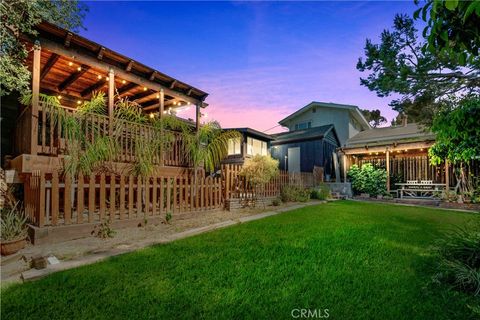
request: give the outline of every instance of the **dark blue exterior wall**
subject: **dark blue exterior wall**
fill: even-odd
[[[313,140],[300,141],[282,144],[275,143],[270,149],[272,158],[279,160],[279,166],[281,170],[286,170],[285,165],[285,158],[288,154],[288,148],[300,147],[300,170],[303,172],[312,172],[314,166],[324,167],[325,174],[333,174],[333,163],[332,154],[339,145],[338,141],[332,132],[325,137]],[[287,161],[287,167],[288,165],[288,159]]]

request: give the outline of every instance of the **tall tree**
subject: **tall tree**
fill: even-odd
[[[0,96],[6,95],[13,91],[17,91],[24,95],[29,92],[30,73],[24,63],[28,55],[28,51],[25,45],[20,39],[20,34],[31,36],[37,36],[37,31],[33,28],[43,20],[50,22],[73,31],[77,31],[83,26],[82,23],[87,7],[81,2],[74,0],[2,0],[0,3],[1,24],[0,31],[1,44],[0,49],[0,79],[1,87]]]
[[[412,18],[405,15],[395,15],[393,30],[384,30],[381,35],[381,41],[377,45],[367,38],[364,58],[360,58],[357,64],[357,69],[362,72],[369,72],[368,76],[361,79],[361,84],[367,87],[381,97],[385,97],[395,93],[400,95],[399,99],[394,99],[390,104],[396,111],[406,113],[412,121],[422,122],[430,125],[433,116],[441,105],[441,101],[453,95],[458,97],[480,92],[480,58],[476,55],[461,65],[456,58],[447,54],[439,55],[423,49],[426,43],[426,39],[420,39]]]
[[[381,115],[381,111],[377,109],[375,110],[361,110],[362,113],[367,120],[370,124],[371,126],[375,128],[387,122],[387,119]]]
[[[426,23],[423,33],[426,37],[428,41],[424,49],[437,54],[447,54],[457,59],[459,63],[463,65],[466,61],[471,60],[478,56],[480,51],[480,1],[437,0],[427,0],[414,14],[414,19],[419,19],[420,15]],[[416,3],[421,3],[417,0]]]

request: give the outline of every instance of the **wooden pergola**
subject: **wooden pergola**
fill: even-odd
[[[127,97],[131,101],[138,103],[146,113],[153,117],[160,117],[171,110],[191,105],[196,107],[196,125],[198,130],[201,114],[200,110],[208,105],[204,101],[208,94],[194,87],[182,82],[99,44],[47,22],[43,22],[37,26],[38,35],[35,39],[23,36],[31,50],[26,62],[32,73],[32,119],[38,118],[38,105],[40,93],[55,95],[60,99],[63,106],[74,109],[83,101],[89,99],[94,91],[103,91],[108,98],[108,116],[113,117],[114,97]],[[36,140],[36,136],[31,138],[32,145]],[[33,155],[36,148],[32,148]]]
[[[436,168],[429,163],[428,156],[428,150],[435,142],[435,138],[433,134],[417,129],[418,133],[410,134],[403,136],[389,136],[388,128],[382,128],[384,132],[372,139],[365,138],[372,132],[366,132],[362,134],[364,137],[354,139],[350,139],[346,146],[339,149],[339,153],[342,154],[343,174],[344,181],[347,181],[348,168],[354,164],[360,165],[367,162],[376,163],[381,163],[385,168],[387,172],[387,191],[390,191],[390,179],[392,172],[401,170],[404,176],[414,180],[422,179],[429,180],[435,180],[436,172]],[[445,160],[445,167],[441,169],[445,174],[440,178],[446,185],[448,190],[450,184],[449,163]],[[395,130],[404,130],[406,125],[391,129]],[[395,163],[399,163],[399,168],[391,168],[397,164]]]

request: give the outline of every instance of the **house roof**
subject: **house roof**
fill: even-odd
[[[266,134],[257,130],[248,127],[245,127],[241,128],[226,128],[223,130],[235,130],[248,135],[268,141],[274,140],[275,139],[272,135]]]
[[[272,143],[273,145],[309,140],[313,140],[322,138],[327,135],[331,131],[333,131],[337,140],[339,139],[336,135],[335,130],[333,125],[325,125],[323,126],[316,127],[300,130],[298,130],[272,135],[275,139]]]
[[[410,123],[405,125],[389,127],[375,128],[360,132],[346,141],[346,148],[363,146],[368,145],[368,146],[383,145],[392,143],[411,142],[434,140],[435,138],[435,134],[425,129],[424,126],[414,123]]]
[[[308,111],[314,107],[321,107],[341,109],[345,109],[349,110],[350,114],[361,124],[364,129],[368,129],[372,128],[361,112],[358,106],[353,105],[341,104],[331,103],[312,101],[312,102],[283,119],[279,121],[279,124],[285,126],[288,121],[301,114]]]

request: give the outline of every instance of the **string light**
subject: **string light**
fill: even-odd
[[[77,100],[77,103],[78,105],[81,104],[81,100]]]
[[[156,94],[156,98],[159,99],[160,97],[160,95],[158,94]]]
[[[405,152],[409,151],[407,150],[409,149],[405,149]]]
[[[147,91],[147,87],[143,87],[143,91]]]
[[[68,62],[68,65],[71,66],[74,64],[72,62]]]
[[[423,148],[421,148],[420,151],[423,151]]]
[[[77,71],[81,71],[82,69],[83,68],[79,67],[78,66]]]
[[[126,80],[122,80],[122,84],[125,84],[126,82]]]
[[[106,80],[109,81],[109,77],[106,77]]]
[[[99,80],[103,78],[101,77],[103,76],[99,75],[97,77]]]
[[[150,118],[154,118],[154,113],[151,113],[149,114]]]
[[[61,97],[63,96],[59,95],[56,97],[60,100],[63,98]]]

